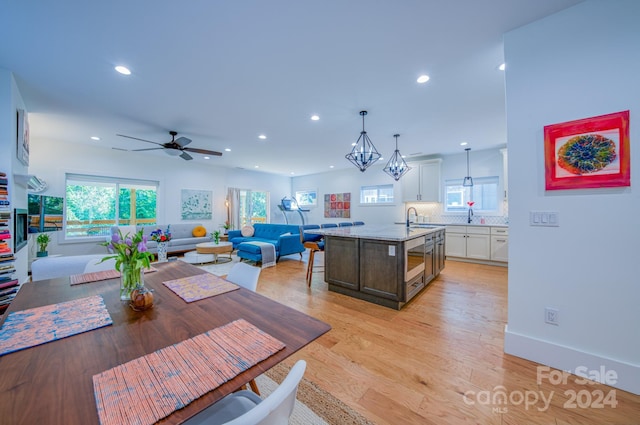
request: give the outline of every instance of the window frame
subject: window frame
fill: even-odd
[[[380,184],[372,185],[360,186],[359,195],[359,206],[383,206],[396,205],[395,192],[395,185],[391,183],[386,184]],[[391,189],[391,200],[384,202],[363,202],[363,191],[376,189],[376,200],[380,199],[380,189]]]
[[[474,213],[489,215],[500,215],[502,206],[500,188],[500,180],[499,176],[487,176],[483,177],[473,177],[474,187],[462,187],[463,179],[448,179],[444,181],[443,188],[444,199],[443,208],[445,214],[456,214],[463,215],[467,214],[469,208],[467,204],[468,201],[473,201],[477,203],[472,207]],[[481,204],[478,200],[474,199],[474,192],[477,192],[478,186],[495,185],[495,209],[485,209],[481,208]],[[462,205],[459,207],[450,207],[448,203],[449,194],[448,187],[461,187],[462,199]]]
[[[139,186],[147,190],[151,189],[155,189],[156,201],[154,219],[155,223],[158,223],[159,199],[159,194],[160,182],[155,180],[134,179],[118,177],[93,175],[74,173],[65,173],[65,202],[63,214],[63,221],[61,242],[68,243],[79,243],[97,241],[103,241],[109,235],[101,234],[93,236],[88,235],[78,236],[69,236],[67,231],[68,219],[68,196],[67,191],[70,182],[86,184],[87,186],[96,185],[114,186],[115,217],[113,225],[126,226],[131,224],[120,224],[119,197],[121,186]]]

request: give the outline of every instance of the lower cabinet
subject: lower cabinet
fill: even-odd
[[[446,256],[472,260],[496,262],[508,262],[508,227],[449,225],[446,229]]]
[[[496,261],[504,262],[508,262],[508,228],[499,228],[491,227],[491,260]]]
[[[446,256],[466,258],[481,260],[489,260],[491,255],[490,242],[490,228],[477,226],[447,226],[446,231]]]

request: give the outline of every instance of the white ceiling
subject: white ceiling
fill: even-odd
[[[502,34],[580,2],[576,0],[310,0],[149,1],[133,0],[96,1],[0,0],[0,66],[13,72],[29,113],[32,141],[90,143],[108,148],[143,149],[154,145],[115,136],[119,133],[162,143],[170,141],[169,129],[194,140],[189,147],[228,152],[207,161],[212,165],[253,169],[285,175],[301,175],[353,167],[345,158],[363,127],[359,111],[368,110],[364,128],[384,158],[389,158],[394,148],[393,134],[400,133],[399,148],[404,155],[463,152],[460,142],[467,141],[472,149],[485,149],[506,144],[504,73],[496,69],[503,61]],[[117,64],[129,66],[133,75],[126,77],[113,71]],[[162,151],[124,152],[120,155],[166,155]],[[424,72],[432,78],[421,86],[415,79]],[[201,154],[193,154],[195,162],[205,162]],[[311,114],[319,114],[320,121],[310,121]],[[94,135],[102,138],[98,143],[89,139]]]

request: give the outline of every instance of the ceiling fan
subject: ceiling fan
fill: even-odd
[[[155,144],[161,146],[156,148],[134,149],[130,151],[142,151],[163,149],[168,154],[172,156],[179,156],[186,160],[193,160],[192,156],[187,153],[189,152],[198,153],[206,155],[222,156],[222,152],[212,151],[203,149],[184,147],[193,141],[191,139],[184,137],[180,137],[176,139],[178,133],[175,131],[169,131],[169,133],[172,137],[172,141],[165,143],[160,143],[121,134],[116,134],[118,136]]]

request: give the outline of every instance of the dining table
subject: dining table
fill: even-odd
[[[141,311],[133,310],[128,303],[120,300],[120,281],[119,277],[71,285],[71,277],[25,282],[10,306],[0,320],[0,333],[8,315],[30,309],[100,295],[113,323],[95,329],[5,354],[0,357],[0,423],[15,424],[100,424],[92,378],[110,369],[241,319],[281,342],[285,347],[157,422],[161,424],[179,424],[241,387],[320,337],[331,329],[328,324],[260,294],[241,287],[221,294],[188,303],[166,286],[164,282],[200,275],[208,272],[180,260],[151,264],[156,271],[144,275],[145,287],[153,291],[153,308]],[[134,413],[137,406],[134,402],[131,408]]]

